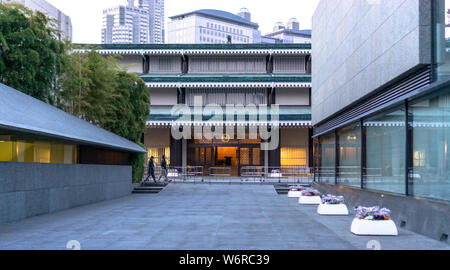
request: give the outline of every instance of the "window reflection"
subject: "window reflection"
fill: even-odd
[[[413,173],[409,176],[413,182],[414,195],[432,198],[450,200],[450,161],[448,153],[448,144],[450,140],[450,90],[445,90],[444,92],[421,100],[411,105],[409,109],[412,116],[412,120],[410,124],[413,129]]]
[[[361,129],[359,124],[355,124],[344,128],[338,131],[338,169],[338,184],[348,186],[360,187],[361,185]]]
[[[405,144],[406,140],[405,135],[405,110],[398,110],[393,112],[387,113],[373,117],[364,121],[364,125],[366,137],[366,154],[365,185],[367,189],[391,192],[394,193],[405,194]]]
[[[450,78],[450,0],[434,0],[435,18],[435,48],[436,66],[437,64],[436,76],[438,80],[448,78]]]
[[[320,137],[319,140],[319,150],[320,156],[319,160],[320,164],[319,171],[319,181],[325,183],[335,183],[335,152],[336,154],[335,145],[335,137],[333,132],[328,134]]]

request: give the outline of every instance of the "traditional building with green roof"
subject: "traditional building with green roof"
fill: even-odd
[[[311,119],[311,44],[171,44],[159,45],[93,45],[88,48],[85,46],[77,51],[84,51],[95,47],[101,55],[121,55],[120,64],[128,67],[129,71],[137,72],[147,85],[151,96],[150,113],[145,140],[148,157],[154,156],[158,163],[162,155],[169,157],[171,167],[203,166],[205,174],[212,168],[223,167],[231,168],[231,176],[242,175],[242,170],[251,167],[261,167],[268,171],[285,167],[308,168],[312,166]],[[212,140],[204,138],[175,140],[171,134],[172,128],[180,126],[194,130],[211,126],[227,128],[234,127],[237,133],[238,127],[245,127],[246,139],[234,139],[224,134],[221,138]],[[277,148],[269,151],[261,150],[262,138],[250,139],[249,132],[252,126],[270,126],[279,130],[279,144]],[[259,112],[245,112],[245,118],[238,119],[236,111],[230,112],[225,109],[227,105],[244,105],[267,106],[269,114],[267,119]],[[220,119],[196,112],[194,108],[195,97],[201,97],[203,106],[215,104],[224,109],[224,115]],[[193,115],[180,122],[179,115],[171,113],[175,105],[185,104]],[[279,111],[278,119],[270,116],[270,112]],[[226,121],[230,114],[234,121]]]

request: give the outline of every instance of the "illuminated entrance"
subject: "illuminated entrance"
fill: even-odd
[[[211,169],[215,168],[220,171],[223,167],[223,172],[232,176],[240,176],[240,172],[243,167],[250,166],[263,166],[264,162],[262,153],[260,147],[261,139],[257,139],[255,140],[192,140],[188,141],[188,153],[187,157],[189,165],[196,166],[204,166],[204,173],[209,173]]]

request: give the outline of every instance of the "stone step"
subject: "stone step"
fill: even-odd
[[[166,187],[167,185],[167,183],[157,183],[151,182],[147,182],[145,183],[144,183],[140,186],[147,187]]]
[[[165,187],[137,187],[135,188],[133,189],[135,190],[161,190]]]
[[[133,190],[132,193],[135,194],[156,194],[160,192],[162,190]]]
[[[146,182],[139,186],[136,185],[133,191],[131,192],[134,194],[156,194],[162,191],[167,185],[166,183],[162,183]]]

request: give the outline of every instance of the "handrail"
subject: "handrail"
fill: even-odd
[[[240,168],[240,176],[232,177],[232,167],[214,167],[206,168],[202,166],[168,166],[168,177],[176,181],[191,182],[195,183],[208,181],[209,182],[222,182],[217,178],[224,177],[223,181],[233,183],[237,182],[238,183],[250,182],[257,183],[286,183],[290,184],[297,183],[313,183],[315,171],[309,167],[301,166],[282,166],[276,167],[254,166],[244,166]],[[160,167],[156,167],[155,170],[156,175],[160,174]]]

